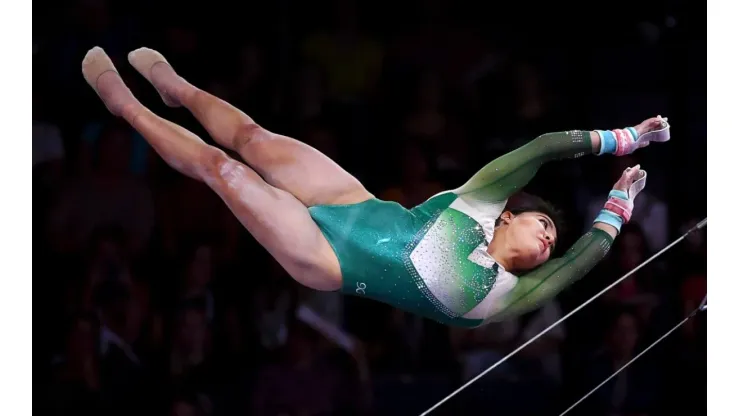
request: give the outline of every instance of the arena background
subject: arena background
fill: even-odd
[[[397,1],[156,2],[35,1],[33,11],[33,134],[34,410],[44,414],[167,415],[417,415],[527,339],[660,249],[706,215],[706,9],[677,1],[612,3]],[[625,163],[640,162],[650,175],[632,224],[624,228],[606,262],[543,309],[506,323],[461,332],[362,299],[310,292],[296,285],[238,223],[212,191],[170,170],[130,128],[115,121],[83,80],[79,66],[86,51],[97,44],[106,49],[137,96],[152,110],[208,138],[187,111],[165,108],[154,91],[126,62],[126,53],[142,45],[160,50],[189,81],[235,104],[267,128],[303,140],[327,154],[360,179],[376,195],[411,207],[440,190],[457,186],[488,161],[547,131],[625,127],[657,114],[670,117],[672,142],[651,146],[630,158],[590,157],[545,166],[527,190],[547,198],[564,211],[570,227],[562,242],[572,242],[585,230]],[[432,414],[556,415],[683,318],[706,294],[706,235],[698,232],[463,392]],[[692,320],[571,414],[638,416],[706,412],[706,327],[703,318]],[[292,316],[302,303],[357,339],[361,346],[349,354]]]

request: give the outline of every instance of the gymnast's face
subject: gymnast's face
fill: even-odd
[[[511,256],[509,267],[514,270],[525,271],[533,269],[548,261],[557,239],[557,232],[553,220],[546,214],[539,212],[527,212],[516,214],[507,211],[501,214],[499,228],[495,233],[504,232],[506,250]]]

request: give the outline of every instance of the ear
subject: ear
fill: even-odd
[[[501,214],[499,218],[500,220],[500,224],[506,224],[506,225],[510,224],[514,217],[514,213],[513,215],[510,211],[506,211]]]

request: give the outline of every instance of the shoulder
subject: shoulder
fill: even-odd
[[[517,276],[501,268],[499,268],[495,281],[489,292],[479,305],[465,315],[464,317],[468,319],[478,319],[482,320],[481,326],[489,323],[498,322],[511,318],[509,314],[504,313],[509,304],[508,299],[512,291],[516,286],[519,280]]]

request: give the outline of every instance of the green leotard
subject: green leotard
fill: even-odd
[[[583,276],[605,256],[613,241],[608,233],[595,228],[580,238],[562,257],[550,260],[535,270],[518,277],[503,269],[486,251],[494,233],[495,222],[502,212],[509,197],[529,182],[543,163],[551,160],[578,157],[591,152],[589,131],[570,131],[542,135],[523,146],[489,163],[460,188],[442,193],[409,210],[396,203],[373,199],[353,205],[322,205],[309,208],[312,217],[334,249],[341,265],[344,293],[371,298],[445,324],[472,327],[524,313],[534,308]]]

